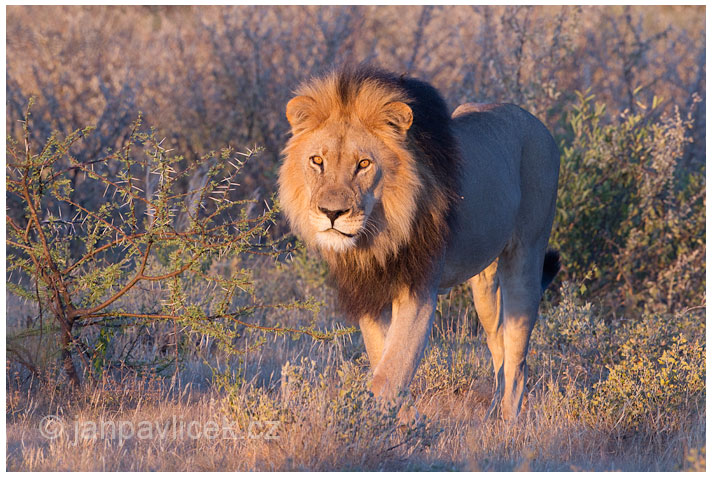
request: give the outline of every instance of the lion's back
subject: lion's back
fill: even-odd
[[[452,114],[454,128],[462,149],[466,150],[470,147],[490,149],[502,148],[506,150],[510,158],[517,157],[534,164],[529,165],[539,168],[544,168],[550,176],[558,176],[559,154],[558,148],[548,128],[536,117],[526,110],[517,105],[508,103],[466,103],[457,107]],[[510,165],[519,170],[517,165]]]

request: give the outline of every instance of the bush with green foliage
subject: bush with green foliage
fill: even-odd
[[[160,371],[172,364],[177,370],[184,346],[192,336],[208,340],[228,354],[239,354],[264,342],[264,337],[247,347],[240,340],[246,327],[274,334],[306,334],[318,339],[328,339],[341,332],[322,332],[309,325],[296,328],[258,325],[244,320],[257,310],[269,308],[318,310],[313,300],[262,304],[253,285],[252,272],[245,267],[226,274],[214,265],[235,259],[244,264],[248,255],[278,255],[284,252],[278,241],[267,240],[266,233],[278,212],[276,207],[233,198],[242,166],[259,152],[236,153],[230,149],[208,153],[186,168],[183,158],[164,148],[156,132],[136,120],[123,146],[83,162],[76,159],[71,151],[93,131],[88,127],[65,136],[55,132],[40,150],[31,141],[29,107],[23,123],[24,137],[19,141],[9,137],[7,143],[7,193],[19,206],[7,213],[8,289],[36,306],[39,315],[28,320],[31,325],[16,336],[8,333],[8,352],[36,374],[41,374],[32,363],[24,340],[34,335],[36,347],[54,347],[53,340],[59,338],[64,373],[73,384],[80,384],[82,374],[96,378],[110,365],[107,355],[117,332],[162,322],[172,324],[175,353],[171,358],[165,343],[147,364],[132,360],[136,342],[113,356],[114,365],[149,367]],[[74,183],[83,188],[101,186],[104,193],[87,208],[75,199]],[[150,341],[150,334],[136,332],[136,341]],[[75,359],[81,361],[81,371],[77,371]]]
[[[683,167],[681,162],[690,139],[689,132],[693,124],[691,110],[684,118],[677,108],[673,115],[656,113],[657,97],[649,107],[640,104],[636,112],[627,110],[607,121],[606,104],[594,102],[594,95],[578,92],[578,101],[566,116],[566,132],[561,142],[562,155],[556,218],[552,233],[551,245],[561,250],[565,277],[579,283],[591,271],[594,279],[587,284],[589,294],[613,312],[630,311],[642,307],[658,312],[679,310],[704,303],[705,277],[705,190],[704,171]]]
[[[530,361],[531,368],[539,371],[556,370],[561,376],[560,384],[573,385],[579,391],[578,399],[574,401],[575,412],[593,426],[603,427],[621,434],[650,431],[651,435],[679,430],[697,417],[705,402],[706,351],[704,311],[695,308],[676,313],[639,312],[635,315],[606,320],[606,314],[599,308],[584,299],[580,289],[565,282],[560,291],[560,302],[543,315],[532,336],[531,349],[537,352]]]

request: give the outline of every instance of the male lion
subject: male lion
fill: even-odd
[[[292,135],[286,146],[279,176],[279,195],[292,230],[317,249],[330,266],[342,308],[351,319],[359,322],[373,372],[372,391],[378,398],[393,399],[410,384],[426,346],[433,319],[437,294],[465,281],[471,284],[477,314],[484,328],[495,371],[495,391],[490,414],[500,406],[503,418],[515,417],[520,411],[527,373],[526,354],[541,295],[558,270],[558,254],[546,252],[555,209],[559,164],[559,150],[545,126],[525,110],[511,104],[461,104],[450,117],[444,100],[430,84],[363,66],[346,68],[304,84],[285,107]]]

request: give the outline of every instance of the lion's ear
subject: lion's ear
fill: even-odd
[[[391,102],[385,105],[383,112],[385,120],[387,125],[395,129],[400,135],[405,136],[413,121],[413,115],[412,110],[405,102],[394,101],[396,102]]]
[[[319,123],[319,117],[316,102],[313,98],[306,96],[296,96],[287,103],[286,110],[286,116],[292,128],[294,133],[296,133],[315,126]]]

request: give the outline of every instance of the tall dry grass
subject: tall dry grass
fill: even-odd
[[[615,329],[606,326],[603,315],[590,303],[583,302],[573,286],[564,286],[559,292],[564,299],[557,305],[545,307],[532,339],[529,390],[520,419],[513,423],[485,419],[493,384],[489,353],[467,297],[456,292],[441,299],[430,344],[410,392],[418,420],[403,425],[396,409],[381,409],[369,396],[367,359],[359,333],[319,344],[307,338],[267,337],[264,345],[236,361],[213,349],[208,341],[199,341],[195,356],[186,359],[178,375],[145,374],[131,369],[108,371],[101,381],[73,391],[50,377],[35,377],[27,384],[16,365],[8,369],[7,430],[8,442],[6,467],[11,470],[417,470],[664,471],[704,469],[705,444],[704,327],[698,327],[703,315],[696,310],[677,317],[665,315],[636,318],[641,323]],[[291,270],[276,270],[263,264],[260,286],[276,298],[289,293],[282,285],[288,283],[325,301],[318,326],[327,327],[338,324],[330,294],[315,271],[294,276]],[[138,428],[142,421],[151,421],[153,434],[144,440],[132,435],[126,440],[94,434],[77,439],[86,423],[125,422]],[[228,437],[184,436],[172,424],[194,422],[204,426],[211,421],[238,431]],[[53,441],[40,435],[41,419],[52,414],[64,419],[65,434]],[[233,360],[231,378],[216,382],[212,369],[225,360]],[[253,422],[261,432],[274,422],[277,439],[249,438]],[[287,317],[264,317],[262,324],[288,319]],[[648,360],[646,370],[635,369],[639,360]],[[163,438],[156,430],[172,430]],[[667,357],[671,361],[657,365],[658,359]],[[127,338],[117,337],[116,348]]]

